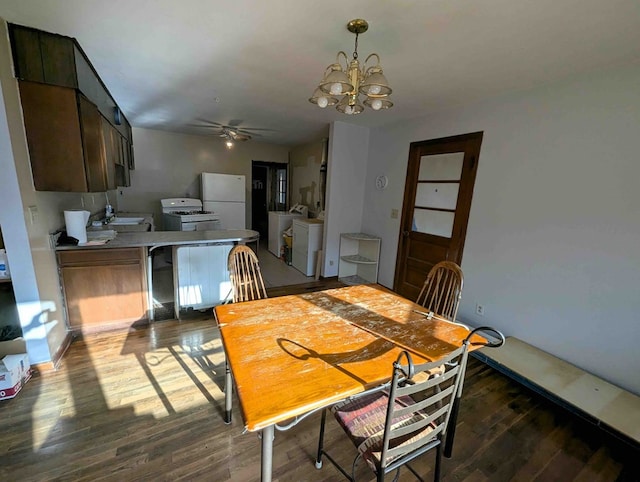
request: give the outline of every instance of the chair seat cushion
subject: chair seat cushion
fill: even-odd
[[[376,465],[380,463],[387,409],[389,401],[388,392],[381,391],[336,404],[331,409],[336,419],[371,468],[376,470]],[[390,449],[419,439],[429,437],[435,426],[431,424],[416,432],[410,433],[403,437],[394,439],[390,442]],[[415,412],[394,419],[392,427],[402,426],[416,417],[424,418],[420,412]],[[396,399],[396,407],[405,407],[415,404],[414,400],[409,397],[400,397]],[[384,465],[388,464],[393,460],[387,460]]]

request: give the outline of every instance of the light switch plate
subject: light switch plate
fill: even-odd
[[[27,208],[29,214],[29,218],[31,225],[35,225],[38,220],[38,210],[37,206],[33,205]]]

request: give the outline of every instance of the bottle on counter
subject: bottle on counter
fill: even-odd
[[[107,204],[105,208],[105,219],[107,223],[114,215],[113,208],[111,204]]]

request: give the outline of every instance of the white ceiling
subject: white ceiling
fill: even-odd
[[[640,61],[640,0],[338,0],[232,0],[0,0],[0,16],[5,20],[76,38],[133,126],[212,135],[207,129],[187,127],[200,119],[243,127],[267,129],[255,140],[294,145],[321,137],[330,121],[339,120],[367,126],[376,126],[429,114],[435,110],[471,102],[506,91],[521,90],[587,72]],[[346,30],[346,23],[356,17],[369,21],[369,31],[358,38],[360,59],[376,51],[392,88],[393,109],[377,112],[367,109],[358,116],[346,116],[329,107],[323,111],[307,101],[324,72],[340,49],[352,55],[355,36]]]

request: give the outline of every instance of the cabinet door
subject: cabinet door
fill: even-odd
[[[107,166],[102,132],[101,117],[96,106],[90,102],[83,95],[79,95],[79,103],[85,165],[88,185],[90,191],[104,192],[108,189]]]
[[[115,264],[107,266],[69,267],[61,269],[63,280],[69,320],[70,328],[81,329],[103,327],[125,321],[134,321],[146,318],[146,307],[143,301],[143,289],[140,277],[140,266],[136,264]]]
[[[9,33],[11,42],[14,64],[15,75],[17,79],[28,80],[38,82],[44,82],[44,77],[41,56],[41,51],[38,31],[9,24]]]
[[[60,86],[73,88],[77,87],[75,68],[73,39],[66,37],[41,31],[27,27],[10,24],[9,30],[13,54],[16,78]]]
[[[40,43],[41,47],[44,81],[49,84],[74,88],[77,88],[77,80],[75,68],[73,40],[70,38],[44,32],[40,32]]]
[[[58,257],[69,322],[72,329],[87,331],[108,328],[115,325],[140,320],[147,318],[147,287],[142,248],[128,248],[126,249],[109,249],[85,251],[77,250],[59,252]]]
[[[19,81],[20,94],[27,140],[35,189],[41,191],[87,192],[88,188],[83,156],[82,143],[76,93],[74,89],[48,85],[26,81]]]

